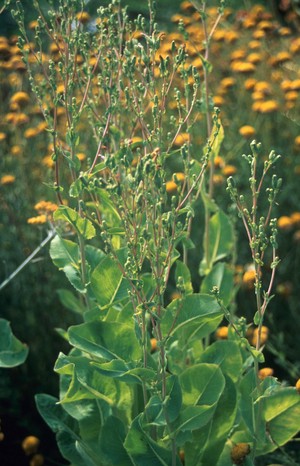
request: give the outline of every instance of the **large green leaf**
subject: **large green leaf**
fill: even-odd
[[[111,360],[125,357],[130,361],[140,360],[141,356],[141,349],[133,328],[129,325],[125,323],[115,322],[107,322],[95,321],[85,323],[75,326],[71,326],[68,331],[70,344],[79,349],[95,357],[107,360]]]
[[[86,239],[91,239],[95,236],[96,232],[94,227],[91,221],[86,218],[80,216],[78,212],[71,208],[67,206],[62,205],[54,212],[54,218],[57,222],[57,220],[63,220],[67,222],[73,226],[78,233]]]
[[[91,276],[91,286],[98,303],[102,307],[115,303],[128,297],[129,283],[123,276],[122,272],[116,261],[107,255],[94,270]]]
[[[137,466],[171,466],[172,464],[171,448],[165,448],[161,446],[155,441],[153,440],[143,427],[142,422],[143,418],[143,414],[139,414],[134,420],[131,425],[125,440],[124,446],[134,465]],[[176,466],[183,466],[177,454],[176,459]]]
[[[185,450],[185,466],[199,466],[216,465],[221,454],[224,448],[227,437],[234,424],[236,413],[237,394],[235,385],[230,377],[225,377],[226,383],[225,388],[219,400],[213,416],[210,420],[208,425],[201,429],[193,433],[193,442],[186,445]]]
[[[120,419],[114,416],[110,416],[106,421],[101,432],[100,438],[101,456],[104,464],[109,465],[124,466],[128,466],[133,465],[124,446],[126,434],[125,426]]]
[[[195,430],[200,428],[209,422],[214,413],[218,401],[225,387],[225,380],[219,367],[213,364],[198,364],[188,368],[179,375],[179,382],[181,387],[182,393],[183,408],[180,414],[179,418],[176,422],[176,432],[191,430]]]
[[[185,329],[191,340],[195,334],[200,339],[215,330],[222,319],[223,313],[219,305],[214,297],[204,294],[190,294],[183,297],[182,300],[175,300],[170,303],[165,312],[161,321],[161,327],[164,335],[171,335],[178,338],[184,329]]]
[[[204,257],[201,262],[199,272],[201,276],[206,275],[211,271],[214,263],[232,254],[234,246],[234,233],[232,225],[227,215],[220,210],[212,216],[209,221],[209,238],[207,243],[206,234],[204,237]]]
[[[232,341],[217,341],[212,344],[204,351],[200,357],[200,362],[211,363],[218,365],[221,369],[223,373],[231,377],[231,379],[235,382],[238,380],[241,374],[243,361],[239,346],[236,342]]]
[[[265,454],[274,450],[283,445],[293,438],[300,430],[300,397],[295,388],[285,387],[277,390],[276,392],[266,396],[258,401],[262,403],[262,415],[266,425],[268,444],[262,446],[260,454]]]
[[[65,390],[60,403],[72,403],[76,401],[80,401],[86,399],[104,400],[108,405],[122,410],[125,416],[130,419],[132,404],[132,388],[122,383],[122,390],[119,381],[101,374],[94,365],[90,365],[91,361],[87,358],[83,356],[65,356],[61,352],[55,366],[55,371],[61,374],[70,375],[68,387]]]
[[[223,302],[225,306],[229,305],[232,299],[234,282],[233,280],[234,276],[233,268],[223,262],[221,262],[214,265],[211,271],[206,275],[201,284],[201,293],[209,293],[212,291],[213,287],[217,286],[219,290],[219,295]]]
[[[4,319],[0,319],[0,367],[4,368],[8,368],[17,366],[21,364],[25,361],[28,354],[28,347],[24,344],[19,341],[13,334],[11,330],[10,323]]]

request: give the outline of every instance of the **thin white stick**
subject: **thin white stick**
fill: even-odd
[[[24,262],[20,264],[20,266],[16,269],[14,271],[11,275],[0,284],[0,291],[20,272],[21,272],[24,267],[38,254],[41,250],[56,234],[55,230],[50,230],[47,236],[33,252],[26,258]]]

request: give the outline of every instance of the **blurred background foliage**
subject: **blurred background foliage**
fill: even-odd
[[[230,66],[233,52],[249,47],[242,24],[234,15],[228,19],[225,29],[230,30],[230,24],[234,23],[238,36],[235,40],[216,43],[216,52],[212,83],[215,104],[221,107],[225,134],[221,157],[216,168],[216,200],[226,210],[230,209],[229,200],[225,192],[226,167],[234,166],[233,175],[237,170],[240,186],[246,186],[248,176],[240,156],[249,150],[249,137],[240,133],[240,127],[249,126],[257,130],[257,138],[263,141],[264,151],[274,149],[285,156],[277,166],[284,179],[284,187],[281,193],[277,214],[281,218],[279,254],[282,260],[276,280],[276,295],[267,324],[271,329],[267,362],[276,366],[276,376],[292,381],[300,371],[298,336],[300,329],[299,299],[300,235],[299,205],[300,193],[300,159],[299,92],[288,100],[287,93],[280,86],[283,81],[293,82],[299,80],[300,55],[298,51],[287,60],[266,68],[266,62],[276,50],[283,51],[298,38],[297,21],[291,24],[288,18],[289,10],[283,11],[280,1],[271,0],[259,2],[247,0],[232,0],[227,2],[228,7],[241,10],[240,18],[255,5],[263,5],[276,22],[276,27],[264,40],[263,50],[265,58],[256,64],[255,77],[259,82],[269,82],[270,86],[263,98],[276,100],[276,111],[267,114],[250,112],[254,97],[245,88],[247,76],[233,72]],[[62,462],[57,452],[54,439],[37,413],[33,399],[36,393],[45,392],[56,396],[58,380],[53,371],[53,365],[59,351],[66,351],[67,346],[54,328],[66,328],[79,318],[63,307],[55,290],[68,287],[63,275],[58,273],[50,261],[47,245],[29,265],[0,292],[0,316],[9,320],[16,336],[30,346],[29,357],[23,366],[10,370],[0,370],[0,398],[2,429],[6,432],[7,442],[0,446],[0,458],[12,449],[14,457],[5,456],[5,466],[13,465],[18,454],[18,465],[29,464],[21,449],[21,440],[25,435],[34,434],[44,439],[44,453],[53,461]],[[15,72],[10,75],[0,68],[0,98],[2,105],[0,113],[0,134],[6,134],[0,142],[0,233],[1,241],[0,264],[0,285],[48,234],[44,225],[34,227],[26,222],[34,213],[34,204],[46,197],[55,202],[53,194],[44,184],[53,180],[48,135],[42,128],[42,116],[35,112],[34,105],[24,111],[24,122],[18,123],[6,133],[9,101],[13,92],[28,89],[26,73],[20,59]],[[178,26],[169,19],[180,11],[181,0],[157,0],[157,19],[162,30],[173,30]],[[237,311],[251,319],[254,299],[253,289],[244,284],[239,291],[236,305]],[[245,266],[250,260],[242,227],[235,219],[238,240],[238,260],[241,265],[240,276],[245,272]],[[9,11],[5,11],[0,17],[0,36],[9,37],[13,48],[17,29]],[[128,4],[130,15],[147,14],[147,1],[128,0],[121,3]],[[86,2],[86,9],[92,17],[100,5],[107,5],[109,1],[91,0]],[[31,0],[22,0],[28,23],[36,18]],[[36,139],[23,131],[40,126],[41,131]],[[282,26],[291,28],[286,37],[278,32]],[[46,0],[38,0],[41,6],[46,12],[49,5]],[[221,80],[232,77],[234,81],[225,83]],[[4,177],[11,173],[15,180]],[[216,0],[208,5],[219,5]],[[236,213],[232,211],[232,218],[236,219]]]

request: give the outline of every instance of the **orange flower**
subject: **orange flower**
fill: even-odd
[[[166,189],[167,193],[171,194],[176,193],[177,193],[177,191],[178,185],[173,181],[167,181],[166,184]]]
[[[27,221],[28,224],[37,225],[45,224],[47,222],[47,218],[46,215],[43,214],[35,217],[28,218]]]
[[[269,113],[276,112],[279,108],[279,107],[278,103],[274,100],[268,100],[266,101],[261,103],[259,111],[262,113]]]
[[[244,125],[246,126],[242,126],[239,130],[239,134],[245,138],[247,139],[253,137],[255,134],[256,133],[255,128],[249,125]]]
[[[250,452],[250,445],[247,443],[237,443],[231,450],[231,457],[233,464],[238,465],[242,465],[244,462],[245,458]]]
[[[28,103],[30,99],[28,94],[25,92],[19,91],[12,96],[10,100],[10,103],[16,103],[21,106],[22,105],[24,105]]]
[[[283,229],[281,230],[286,230],[286,231],[290,230],[293,225],[293,223],[292,219],[288,216],[282,216],[278,219],[277,224],[278,228]]]
[[[258,376],[260,380],[264,380],[267,377],[273,376],[274,372],[275,371],[271,368],[267,367],[260,369],[258,373]]]
[[[90,20],[90,15],[86,12],[82,11],[82,12],[77,13],[76,18],[80,23],[85,24]]]
[[[40,442],[40,441],[37,437],[33,436],[27,436],[22,442],[21,446],[24,451],[26,455],[30,455],[36,452],[39,446]]]
[[[298,379],[295,385],[296,389],[300,395],[300,379]]]
[[[5,185],[14,183],[15,179],[15,176],[11,175],[3,175],[0,180],[0,184]]]
[[[220,326],[215,333],[216,340],[217,339],[227,339],[228,337],[228,327],[226,326]]]

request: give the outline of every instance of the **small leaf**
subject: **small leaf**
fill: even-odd
[[[11,330],[10,323],[4,319],[0,319],[0,367],[4,368],[8,368],[15,367],[21,364],[23,364],[27,357],[28,353],[28,347],[24,344],[19,341],[13,334]]]

